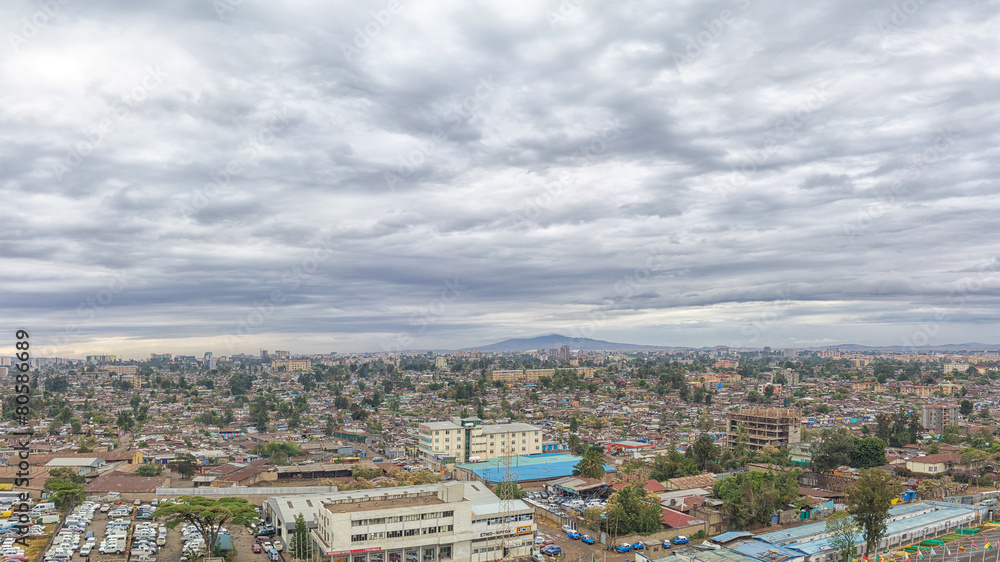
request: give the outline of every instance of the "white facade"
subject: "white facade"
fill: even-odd
[[[505,546],[512,556],[530,556],[536,529],[531,506],[519,500],[512,501],[510,520],[504,525],[500,516],[501,502],[484,484],[475,482],[447,482],[439,484],[341,492],[332,495],[319,511],[316,528],[312,533],[314,562],[444,562],[455,561],[486,562],[502,558]]]
[[[452,418],[452,421],[422,423],[419,427],[419,446],[423,459],[431,465],[440,459],[454,458],[457,463],[471,462],[476,457],[482,460],[511,456],[518,456],[542,453],[542,431],[540,427],[522,423],[483,425],[478,418]]]

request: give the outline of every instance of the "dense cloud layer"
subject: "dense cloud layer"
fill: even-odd
[[[51,355],[234,352],[279,348],[305,352],[459,347],[551,332],[658,345],[810,346],[849,342],[872,344],[998,342],[997,181],[1000,105],[996,59],[1000,26],[997,2],[814,2],[801,6],[769,0],[587,2],[338,2],[233,0],[154,2],[7,1],[0,8],[5,43],[0,50],[0,190],[9,212],[2,239],[2,317],[32,330]]]

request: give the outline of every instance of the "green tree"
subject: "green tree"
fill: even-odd
[[[85,481],[85,477],[79,474],[75,469],[68,467],[57,467],[49,470],[49,479],[56,479],[78,484],[83,484]]]
[[[198,464],[197,459],[192,455],[188,453],[181,453],[173,463],[182,478],[189,478],[193,476],[197,468]]]
[[[856,553],[856,546],[860,539],[860,534],[859,529],[853,518],[845,511],[838,511],[831,515],[826,522],[826,532],[830,534],[830,545],[837,550],[840,555],[840,559],[845,562],[850,562]]]
[[[574,467],[573,474],[589,478],[602,478],[605,474],[604,461],[601,448],[597,446],[592,446],[587,449],[582,458]]]
[[[967,399],[963,399],[960,404],[960,410],[961,415],[966,416],[970,415],[974,410],[974,406],[972,402]]]
[[[873,552],[887,532],[887,526],[886,522],[892,502],[902,491],[902,486],[897,479],[879,468],[872,468],[863,471],[855,484],[847,488],[847,511],[852,515],[861,529],[866,546],[866,552]]]
[[[652,461],[652,469],[649,476],[652,480],[662,481],[679,477],[697,475],[700,471],[694,459],[687,457],[675,449],[671,449],[671,451],[665,455],[659,454],[654,457]]]
[[[167,528],[173,529],[182,524],[191,523],[201,535],[209,549],[209,555],[214,553],[220,528],[226,525],[250,526],[256,519],[256,513],[253,506],[245,499],[233,497],[223,497],[216,500],[198,496],[181,496],[176,503],[161,504],[152,515],[156,518],[163,518]]]
[[[43,487],[49,494],[49,499],[55,503],[64,513],[68,511],[85,497],[84,486],[80,483],[74,482],[60,478],[49,478],[45,483]]]
[[[136,471],[136,475],[146,477],[152,477],[159,476],[162,472],[161,467],[155,464],[148,463],[140,466]]]
[[[771,514],[793,502],[799,495],[798,475],[802,472],[795,470],[786,472],[768,473],[757,471],[751,471],[720,479],[713,487],[713,494],[723,502],[722,513],[732,527],[742,529],[768,524]]]
[[[710,436],[703,434],[687,449],[685,453],[688,457],[693,459],[699,470],[704,470],[718,458],[719,451],[713,440]]]
[[[856,447],[856,440],[844,427],[838,430],[824,429],[820,431],[818,437],[812,441],[810,467],[817,472],[826,472],[840,466],[849,466]]]
[[[625,487],[611,495],[606,506],[606,528],[615,535],[640,534],[649,534],[662,529],[662,510],[659,497],[645,490],[638,482]]]
[[[309,560],[312,556],[312,541],[309,535],[309,531],[303,515],[304,514],[300,513],[295,517],[295,525],[289,546],[290,552],[293,559],[302,560]]]
[[[524,497],[526,493],[517,482],[509,481],[507,482],[502,482],[496,486],[495,492],[498,497],[502,499],[520,499]]]
[[[866,469],[886,465],[887,461],[885,452],[886,446],[885,442],[875,437],[869,437],[857,440],[855,448],[851,455],[851,467]]]

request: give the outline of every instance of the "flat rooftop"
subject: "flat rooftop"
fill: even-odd
[[[389,494],[387,499],[384,494],[373,493],[370,500],[363,497],[352,497],[350,501],[336,500],[336,503],[330,502],[324,502],[324,507],[332,513],[348,513],[382,509],[410,507],[417,507],[438,504],[445,504],[436,493],[431,494],[414,496],[415,495]]]

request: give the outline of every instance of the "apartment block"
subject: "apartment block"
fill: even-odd
[[[311,371],[311,361],[307,359],[301,360],[275,360],[271,362],[271,368],[276,371],[283,367],[286,372],[306,371]]]
[[[481,419],[475,417],[463,418],[455,417],[448,421],[423,423],[419,425],[419,448],[421,455],[428,464],[447,463],[463,463],[509,456],[516,456],[538,454],[542,452],[542,432],[540,427],[522,423],[516,423],[483,425]]]
[[[960,416],[959,405],[955,404],[922,405],[921,418],[921,425],[926,429],[942,430],[951,424],[958,423]]]

